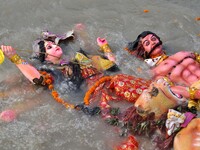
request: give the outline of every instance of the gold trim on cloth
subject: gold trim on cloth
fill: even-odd
[[[100,47],[101,48],[101,52],[102,50],[105,54],[106,53],[112,52],[112,51],[109,46],[108,44],[105,44]]]
[[[76,52],[75,59],[81,64],[86,65],[90,64],[92,60],[91,60],[83,54],[78,52]]]
[[[100,56],[92,56],[92,57],[91,60],[92,58],[92,63],[95,68],[97,68],[97,70],[102,71],[106,70],[110,68],[116,64],[111,61],[107,59],[105,59]]]
[[[158,65],[166,59],[169,57],[165,54],[164,53],[156,64],[157,65]]]

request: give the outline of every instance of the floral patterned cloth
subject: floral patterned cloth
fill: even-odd
[[[143,90],[148,88],[151,82],[147,80],[124,74],[120,74],[115,76],[114,76],[112,80],[111,81],[110,88],[115,90],[116,94],[117,95],[121,97],[130,102],[135,102],[139,96],[140,96],[143,91]]]

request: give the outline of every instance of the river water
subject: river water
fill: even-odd
[[[146,77],[146,74],[139,74],[133,67],[145,67],[137,61],[125,56],[123,50],[127,42],[135,40],[138,34],[145,30],[149,30],[155,32],[161,37],[168,54],[183,50],[191,50],[200,52],[200,21],[195,20],[196,17],[200,17],[200,0],[102,0],[22,0],[0,0],[0,44],[11,45],[17,49],[28,50],[32,49],[32,42],[39,36],[41,31],[48,29],[50,31],[57,33],[62,33],[72,29],[76,23],[83,23],[87,28],[87,33],[90,35],[86,37],[90,45],[91,51],[81,40],[68,46],[68,48],[73,54],[80,47],[89,51],[87,52],[95,53],[98,48],[96,42],[96,37],[105,37],[119,59],[118,63],[124,73]],[[0,72],[1,90],[9,91],[10,95],[6,98],[0,98],[1,102],[0,111],[10,108],[21,107],[20,103],[27,103],[27,110],[19,115],[16,120],[10,123],[0,122],[0,149],[3,150],[97,150],[111,150],[114,145],[116,145],[123,140],[114,128],[106,125],[99,117],[90,117],[73,110],[67,110],[55,102],[46,90],[42,95],[39,95],[41,89],[36,89],[23,77],[19,71],[9,60],[6,60],[0,67]],[[154,148],[150,139],[140,139],[140,149],[145,150],[153,150]],[[18,53],[24,58],[29,58],[32,52],[19,51]],[[81,95],[74,95],[73,99],[77,103],[82,102]],[[40,104],[29,108],[28,106],[32,105],[32,101],[36,101]],[[144,14],[144,10],[150,11]],[[29,92],[27,89],[33,89]]]

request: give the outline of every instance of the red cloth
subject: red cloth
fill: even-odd
[[[116,94],[117,95],[121,97],[130,102],[135,102],[139,96],[140,96],[143,91],[143,90],[148,88],[151,82],[148,80],[144,80],[146,79],[138,78],[133,76],[122,74],[121,74],[114,76],[114,77],[111,81],[110,88],[115,90]]]

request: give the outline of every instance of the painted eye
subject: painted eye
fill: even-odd
[[[156,37],[155,36],[151,38],[152,41],[156,41]]]
[[[148,46],[150,43],[148,40],[145,44],[145,46]]]
[[[47,49],[51,49],[53,47],[49,45],[48,47],[47,45]]]

